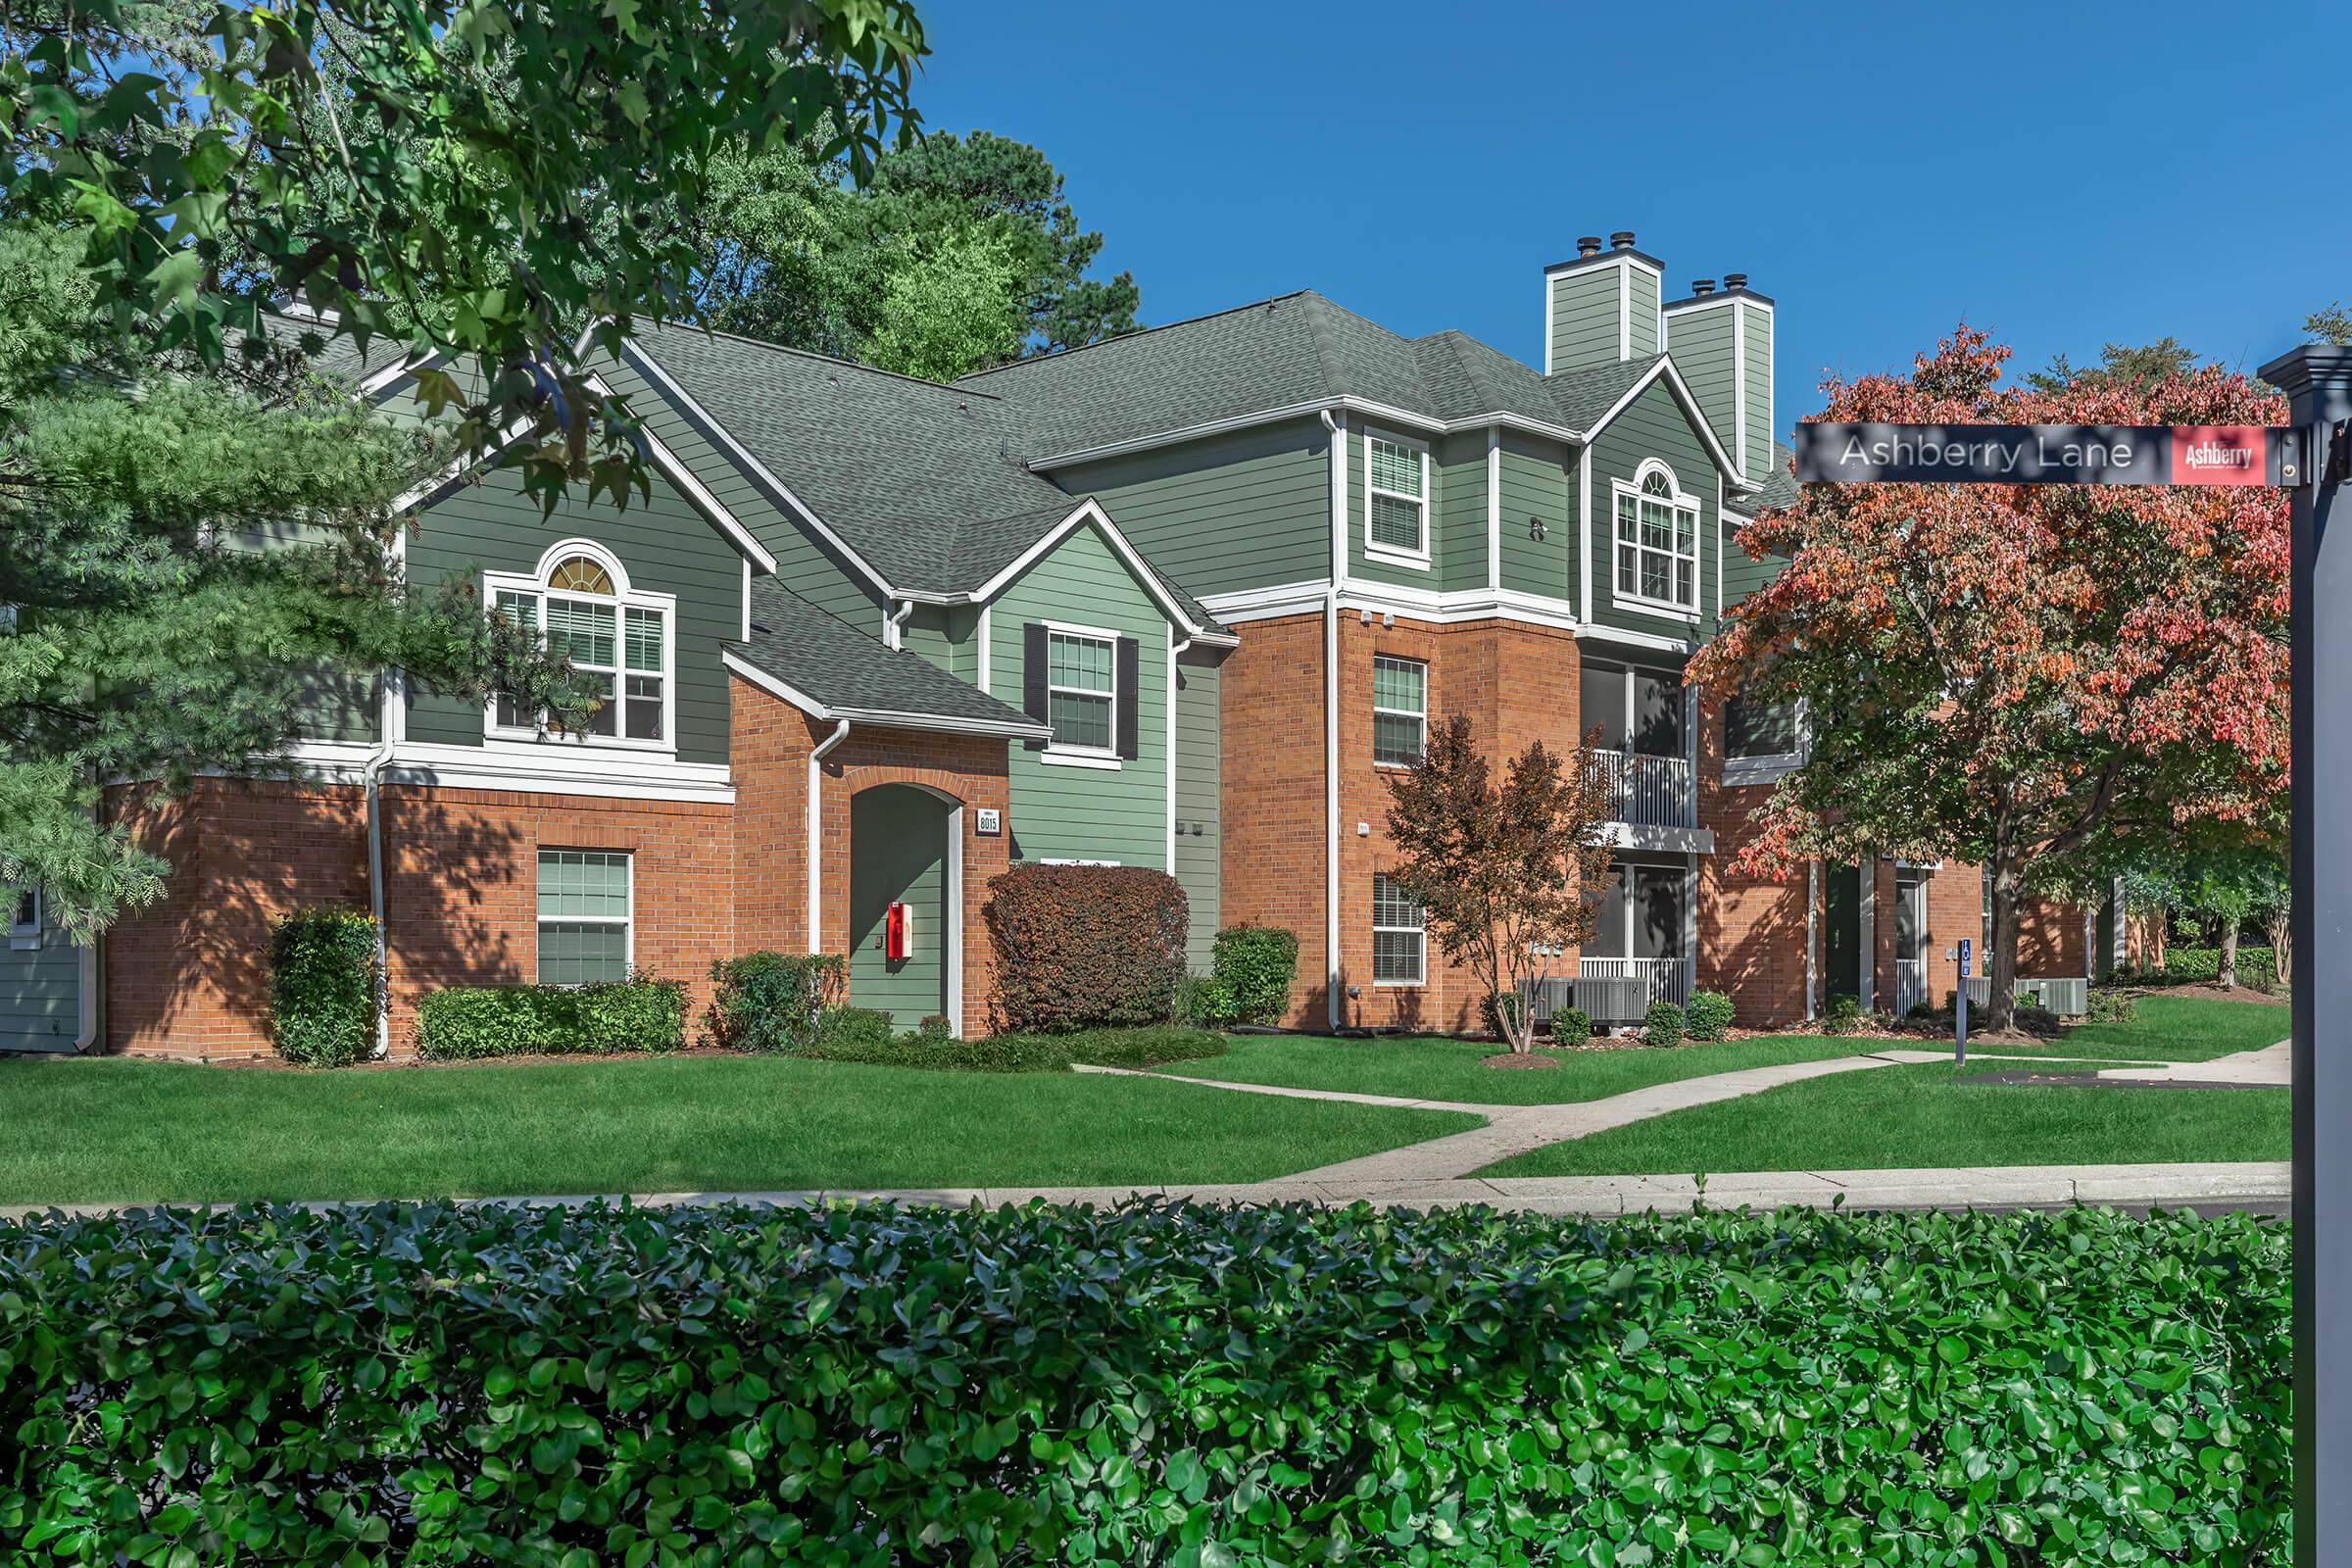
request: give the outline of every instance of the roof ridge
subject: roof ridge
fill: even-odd
[[[959,382],[941,382],[904,372],[898,372],[830,355],[712,327],[665,322],[664,327],[707,337],[720,339],[778,354],[843,368],[868,374],[964,395],[979,395],[991,401],[1004,402],[1000,394],[963,387]]]
[[[1310,337],[1327,395],[1344,392],[1335,347],[1323,309],[1308,311]],[[1333,302],[1311,291],[1303,291],[1319,306],[1332,306]]]
[[[984,370],[974,371],[951,384],[956,386],[1004,371],[1062,361],[1091,350],[1242,312],[1266,308],[1285,300],[1315,295],[1313,289],[1299,288],[1187,318],[1139,328],[1039,356],[1015,360]]]

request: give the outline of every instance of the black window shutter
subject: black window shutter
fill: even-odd
[[[1048,628],[1040,623],[1025,623],[1024,629],[1023,710],[1028,716],[1040,722],[1050,722]],[[1043,749],[1045,742],[1033,739],[1024,743],[1031,750]]]
[[[1121,637],[1116,640],[1117,732],[1117,751],[1120,758],[1133,760],[1140,756],[1138,699],[1140,676],[1140,645],[1135,638]]]

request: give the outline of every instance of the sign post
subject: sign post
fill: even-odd
[[[1959,940],[1957,952],[1959,984],[1955,1004],[1955,1061],[1965,1065],[1967,1041],[1969,998],[1968,982],[1971,974],[1972,939],[1964,937]]]
[[[2272,361],[2257,373],[2290,398],[2287,427],[2002,426],[1815,423],[1795,427],[1796,478],[1809,482],[1871,483],[2276,485],[2291,497],[2291,952],[2300,957],[2292,997],[2292,1262],[2295,1554],[2299,1564],[2352,1568],[2352,970],[2328,945],[2352,938],[2352,506],[2341,502],[2352,481],[2352,348],[2304,346]],[[1957,1023],[1958,1051],[1965,1053],[1965,1022]],[[1957,1018],[1965,1020],[1965,979]]]

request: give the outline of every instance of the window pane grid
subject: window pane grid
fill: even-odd
[[[1111,639],[1050,631],[1048,641],[1048,718],[1055,745],[1108,752],[1114,746],[1115,647]]]
[[[1420,760],[1425,750],[1427,666],[1418,662],[1380,656],[1374,660],[1374,759],[1376,762],[1409,764]]]
[[[1420,503],[1375,493],[1370,499],[1370,536],[1373,543],[1396,548],[1418,550],[1422,545],[1423,509]]]
[[[630,857],[626,852],[542,851],[538,857],[538,965],[541,984],[575,985],[627,978],[630,936]]]
[[[1369,442],[1368,462],[1371,487],[1394,492],[1418,500],[1423,497],[1423,462],[1419,452],[1401,445],[1373,437]]]
[[[1107,640],[1057,633],[1049,634],[1049,679],[1052,686],[1092,692],[1108,693],[1113,689],[1113,649]]]
[[[550,597],[546,609],[549,652],[567,660],[576,666],[611,669],[616,666],[615,615],[612,606],[591,605]]]
[[[1375,982],[1419,984],[1424,980],[1425,936],[1423,911],[1398,883],[1385,874],[1374,875],[1373,921],[1373,969]]]
[[[495,595],[494,608],[525,628],[543,628],[547,652],[569,662],[596,707],[573,731],[584,736],[660,743],[666,739],[667,614],[661,610],[616,606],[540,593],[502,589]],[[564,729],[549,712],[529,710],[509,692],[495,695],[490,724],[499,730],[535,730],[544,725]],[[576,557],[551,579],[578,579],[584,571],[603,570]],[[557,582],[586,591],[612,592],[610,577],[601,577],[601,587],[573,580]]]
[[[1690,609],[1696,608],[1696,510],[1672,500],[1672,486],[1655,471],[1642,481],[1640,497],[1620,491],[1616,498],[1617,592]]]

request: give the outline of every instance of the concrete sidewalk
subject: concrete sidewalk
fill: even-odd
[[[2290,1087],[2291,1040],[2282,1040],[2271,1046],[2197,1062],[2174,1062],[2159,1066],[2103,1069],[2098,1076],[2103,1082],[2172,1084],[2212,1084],[2241,1087],[2260,1086]]]
[[[1847,1209],[2047,1208],[2082,1203],[2131,1207],[2275,1208],[2289,1195],[2290,1166],[2282,1162],[1797,1171],[1711,1174],[1702,1196],[1709,1208],[1830,1207],[1842,1195]],[[1690,1176],[1637,1175],[1612,1177],[1508,1178],[1370,1182],[1293,1177],[1259,1184],[1070,1188],[945,1188],[892,1191],[718,1192],[631,1194],[633,1202],[657,1207],[736,1201],[777,1205],[872,1199],[961,1206],[1042,1201],[1105,1206],[1139,1196],[1208,1202],[1258,1204],[1297,1201],[1335,1206],[1360,1201],[1418,1210],[1479,1203],[1516,1212],[1567,1216],[1687,1212],[1702,1194]],[[616,1195],[566,1195],[479,1200],[572,1205]],[[61,1204],[67,1214],[104,1214],[132,1204]],[[0,1218],[31,1217],[50,1209],[0,1207]]]

